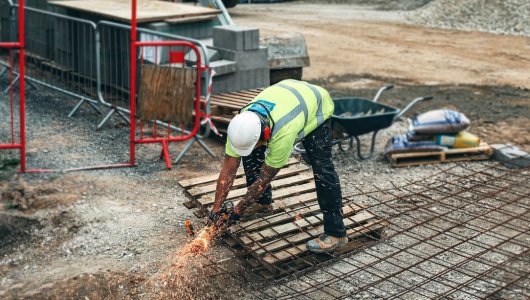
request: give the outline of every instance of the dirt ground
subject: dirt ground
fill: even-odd
[[[201,223],[181,204],[188,200],[176,180],[218,172],[223,145],[213,140],[207,140],[219,158],[211,158],[196,144],[179,166],[167,172],[159,158],[160,148],[156,145],[141,146],[138,150],[139,166],[135,168],[82,172],[17,175],[13,166],[2,167],[0,222],[0,298],[7,299],[157,299],[162,297],[207,299],[244,297],[244,287],[227,280],[219,281],[204,274],[193,276],[205,262],[198,258],[180,262],[179,275],[182,279],[171,295],[164,294],[163,282],[168,268],[175,263],[173,254],[187,242],[183,220],[190,219],[199,227]],[[291,31],[305,34],[312,66],[304,70],[304,79],[325,86],[335,96],[354,96],[370,98],[380,86],[392,83],[396,88],[382,96],[381,102],[403,108],[414,97],[433,95],[435,100],[419,105],[408,116],[433,108],[450,107],[462,111],[473,121],[471,131],[490,143],[513,143],[530,152],[530,38],[427,28],[402,24],[404,12],[367,10],[356,6],[287,3],[272,5],[239,5],[231,13],[236,23],[260,28],[262,35]],[[98,164],[127,162],[128,132],[119,119],[101,131],[94,131],[100,117],[86,107],[73,118],[65,117],[76,101],[43,89],[28,89],[28,163],[31,168],[64,168]],[[379,135],[375,158],[361,162],[348,153],[334,152],[340,178],[345,190],[370,186],[374,180],[404,182],[429,175],[436,170],[428,167],[392,169],[380,154],[386,141],[392,134],[403,133],[407,126],[406,122],[399,122]],[[211,260],[233,262],[233,254],[220,245],[215,245],[209,254]],[[181,143],[169,147],[173,156],[184,147]]]

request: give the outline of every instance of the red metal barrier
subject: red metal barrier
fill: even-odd
[[[0,48],[4,48],[9,49],[9,55],[10,59],[9,64],[9,70],[10,74],[9,79],[10,91],[9,95],[10,105],[10,133],[11,138],[9,143],[4,143],[0,144],[0,149],[20,149],[20,172],[26,172],[26,153],[25,130],[25,63],[25,50],[24,39],[25,35],[24,30],[24,0],[19,0],[18,21],[18,42],[0,42]],[[13,77],[15,65],[14,59],[15,51],[18,51],[19,69],[19,74],[20,78],[19,83],[19,124],[18,141],[16,140],[15,135],[14,95],[14,90]]]
[[[171,160],[169,155],[168,146],[169,142],[176,142],[188,140],[196,136],[199,130],[201,113],[200,108],[201,74],[207,68],[202,65],[201,54],[198,48],[192,43],[184,41],[167,41],[145,42],[137,41],[137,22],[136,17],[137,5],[136,0],[132,0],[131,37],[131,45],[130,49],[131,53],[130,72],[131,72],[130,83],[130,164],[135,164],[135,148],[137,144],[158,143],[162,144],[162,151],[161,155],[165,160],[167,169],[171,169]],[[144,138],[142,128],[142,122],[140,122],[140,137],[136,139],[136,103],[137,83],[135,74],[137,74],[137,47],[162,47],[160,46],[188,48],[195,52],[197,73],[196,78],[193,127],[188,133],[184,133],[184,127],[180,132],[180,136],[171,136],[170,127],[168,125],[168,132],[166,137],[157,137],[156,130],[156,123],[154,123],[153,138]],[[177,52],[173,52],[169,51],[169,60],[182,60],[185,56]]]

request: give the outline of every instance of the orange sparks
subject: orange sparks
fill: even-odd
[[[205,227],[198,232],[193,240],[182,248],[177,255],[195,255],[206,252],[209,247],[212,244],[210,243],[213,238],[215,234],[215,228],[213,226]]]

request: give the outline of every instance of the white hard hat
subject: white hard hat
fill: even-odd
[[[259,116],[255,112],[249,111],[244,111],[233,118],[229,124],[227,132],[228,136],[228,140],[233,151],[241,156],[248,156],[252,152],[260,137],[261,133],[261,124]]]

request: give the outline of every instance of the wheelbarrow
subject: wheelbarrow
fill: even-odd
[[[433,99],[431,96],[417,98],[411,101],[405,108],[401,109],[378,103],[377,102],[384,91],[392,89],[394,85],[389,85],[379,89],[373,100],[354,97],[346,97],[333,99],[335,106],[334,112],[331,118],[334,136],[333,141],[333,145],[338,144],[340,149],[343,151],[353,148],[353,139],[356,139],[358,157],[362,160],[371,158],[374,152],[376,136],[379,131],[389,127],[400,118],[415,105],[420,102]],[[372,133],[370,149],[367,155],[362,154],[359,136],[369,133]],[[294,145],[295,151],[305,156],[305,150],[301,142]]]

